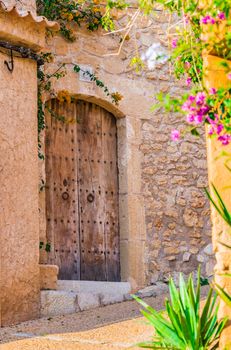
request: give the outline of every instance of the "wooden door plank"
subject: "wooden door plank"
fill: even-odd
[[[47,212],[47,234],[48,238],[51,242],[51,247],[50,262],[58,265],[60,270],[59,273],[59,279],[80,279],[80,273],[79,235],[78,218],[78,201],[76,200],[77,192],[77,174],[76,145],[77,141],[76,126],[72,124],[65,124],[52,117],[46,117],[51,119],[48,124],[47,136],[49,145],[46,150],[46,156],[47,190],[46,194]],[[52,109],[55,114],[64,116],[67,120],[75,115],[75,104],[59,103],[57,100],[52,102],[53,104]]]
[[[105,241],[106,261],[107,281],[120,281],[120,276],[119,231],[118,202],[118,176],[117,153],[117,139],[116,118],[108,112],[104,110],[101,110],[102,116],[102,145],[104,164],[103,173],[104,177],[103,181],[105,188],[105,220],[104,227]]]
[[[79,189],[80,226],[81,258],[81,279],[86,280],[97,280],[106,281],[105,241],[103,223],[104,225],[104,199],[101,187],[101,181],[102,171],[101,167],[102,157],[102,121],[98,106],[81,101],[79,101],[77,106],[79,122],[77,123],[78,131],[78,140],[81,157],[78,171],[80,184]]]

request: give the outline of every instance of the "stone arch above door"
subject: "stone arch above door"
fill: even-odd
[[[52,249],[48,254],[48,263],[59,265],[59,279],[78,280],[120,281],[119,229],[118,198],[117,136],[116,121],[113,115],[101,107],[86,101],[76,100],[71,103],[63,102],[53,99],[47,104],[46,123],[47,127],[45,147],[46,151],[46,201],[47,239]],[[58,119],[65,119],[64,123]]]

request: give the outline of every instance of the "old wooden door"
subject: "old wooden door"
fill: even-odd
[[[59,279],[111,281],[120,281],[119,245],[118,198],[117,140],[115,117],[99,106],[83,101],[77,101],[73,103],[62,103],[52,99],[47,107],[53,111],[53,117],[47,111],[46,120],[47,127],[46,136],[46,204],[47,226],[47,238],[52,247],[49,256],[49,263],[57,264],[60,270]],[[76,123],[63,123],[57,120],[54,115],[63,117],[67,120],[76,119]]]

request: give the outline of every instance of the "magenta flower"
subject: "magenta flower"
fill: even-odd
[[[224,127],[222,124],[218,124],[216,128],[216,132],[219,136],[222,131],[223,131]]]
[[[173,39],[172,42],[172,48],[176,49],[175,48],[177,47],[178,39]]]
[[[203,121],[203,115],[198,115],[200,114],[196,115],[194,121],[196,125],[201,124]]]
[[[199,115],[203,115],[207,114],[208,110],[209,112],[209,107],[207,105],[203,105],[199,110],[198,113]]]
[[[226,19],[226,17],[224,12],[219,12],[217,16],[220,21],[221,19],[221,21]]]
[[[191,66],[190,62],[186,61],[184,65],[185,67],[185,69],[189,69]]]
[[[175,129],[171,131],[171,139],[174,141],[178,141],[180,137],[180,132],[176,129]]]
[[[219,141],[221,141],[222,145],[228,145],[231,141],[231,135],[225,134],[224,135],[220,135],[218,138]]]
[[[204,92],[198,92],[195,98],[196,104],[198,105],[202,105],[204,103],[206,96]]]
[[[186,86],[190,86],[192,81],[192,79],[190,77],[186,79]]]
[[[208,132],[209,135],[213,135],[215,132],[215,130],[213,126],[210,126]]]
[[[208,15],[204,17],[202,17],[201,22],[203,24],[215,24],[216,20],[215,22],[215,19]]]
[[[231,73],[230,71],[227,75],[227,77],[230,81],[231,79]]]
[[[209,91],[210,96],[211,95],[215,95],[217,93],[217,89],[215,88],[210,88]]]
[[[189,94],[188,101],[193,102],[195,101],[195,96],[191,95],[190,96]]]
[[[186,121],[191,124],[192,123],[194,122],[195,118],[195,116],[194,115],[189,113],[189,114],[186,115]]]

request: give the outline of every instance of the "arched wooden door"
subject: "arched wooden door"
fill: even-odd
[[[45,145],[46,163],[46,204],[47,226],[47,238],[52,247],[49,255],[49,263],[59,265],[59,279],[78,280],[119,281],[120,277],[118,204],[118,181],[116,121],[113,115],[97,105],[83,101],[77,101],[73,103],[62,103],[54,99],[49,102],[48,107],[57,115],[69,120],[74,118],[77,122],[64,124],[46,112],[46,124],[47,124]]]

